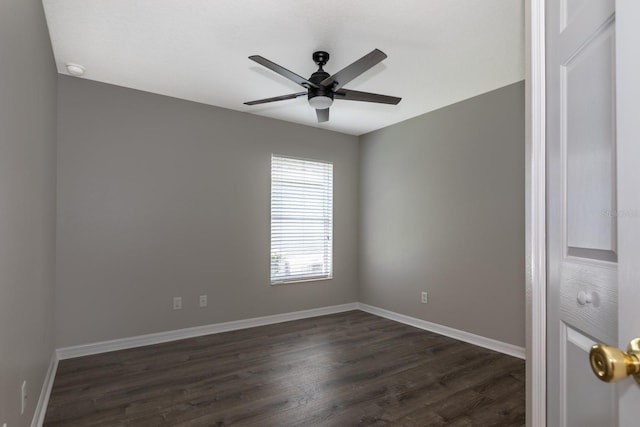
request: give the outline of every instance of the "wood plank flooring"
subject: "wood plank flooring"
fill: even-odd
[[[337,314],[188,339],[162,344],[60,361],[46,415],[45,426],[321,426],[521,426],[525,424],[524,361],[359,311]]]

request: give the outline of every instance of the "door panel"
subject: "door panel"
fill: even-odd
[[[566,414],[567,426],[595,427],[614,426],[611,421],[615,419],[615,396],[612,392],[612,387],[598,380],[592,373],[588,363],[578,363],[587,359],[590,348],[595,342],[585,337],[578,332],[568,327],[564,327],[565,339],[563,340],[566,344],[565,348],[567,365],[565,368],[567,389],[565,393],[567,401],[565,406],[569,409]],[[587,390],[591,401],[598,403],[595,405],[584,405],[584,395]]]
[[[582,257],[616,261],[616,238],[615,197],[615,156],[614,63],[614,41],[613,22],[609,22],[560,68],[562,145],[566,147],[567,243],[569,253]]]
[[[563,31],[574,20],[576,16],[582,9],[586,4],[588,0],[561,0],[560,9],[560,18],[561,26],[560,31]]]

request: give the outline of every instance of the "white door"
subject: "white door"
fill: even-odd
[[[602,342],[625,349],[629,340],[640,335],[640,105],[640,0],[548,0],[546,4],[547,94],[547,206],[548,266],[547,339],[547,418],[549,426],[592,427],[640,426],[640,387],[629,378],[617,386],[599,381],[591,371],[588,359],[589,348],[596,342]]]

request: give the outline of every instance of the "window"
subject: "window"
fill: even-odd
[[[333,167],[332,163],[272,155],[271,184],[271,284],[290,282],[327,279],[332,278],[332,230],[333,208]]]

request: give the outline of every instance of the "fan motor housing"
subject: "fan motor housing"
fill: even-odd
[[[334,94],[330,87],[324,87],[319,83],[331,76],[328,73],[322,70],[313,73],[309,79],[309,81],[318,85],[318,88],[310,87],[308,90],[308,100],[318,96],[323,96],[331,98],[333,101],[334,97]]]

